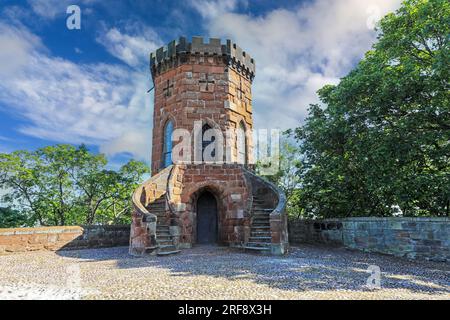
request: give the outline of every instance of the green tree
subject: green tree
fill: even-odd
[[[10,208],[4,208],[0,207],[0,228],[6,228],[25,227],[29,226],[29,222],[26,215],[16,210],[14,210]]]
[[[17,151],[10,154],[0,154],[0,187],[9,191],[3,198],[4,202],[8,203],[22,214],[26,215],[31,224],[48,225],[66,225],[129,222],[131,213],[131,194],[148,171],[147,166],[141,162],[132,160],[117,171],[107,169],[107,161],[103,154],[91,154],[84,145],[77,147],[69,145],[57,145],[41,148],[34,152],[22,151]]]
[[[45,209],[48,216],[53,220],[55,225],[63,225],[75,223],[77,219],[77,212],[76,201],[78,194],[73,181],[69,174],[74,165],[74,158],[78,149],[70,145],[57,145],[55,146],[49,146],[39,149],[35,152],[37,159],[35,165],[32,169],[34,173],[35,182],[40,194],[39,200]]]
[[[143,177],[149,174],[149,170],[147,165],[140,161],[130,160],[129,162],[122,166],[118,172],[111,172],[113,179],[111,180],[115,183],[111,184],[110,192],[111,196],[107,198],[103,204],[101,213],[98,216],[99,222],[106,224],[121,224],[130,222],[133,207],[132,204],[132,194],[139,184],[143,179]]]
[[[326,86],[318,92],[325,107],[311,105],[305,125],[295,131],[305,157],[301,174],[303,194],[300,203],[309,216],[390,215],[398,211],[408,216],[423,215],[448,215],[450,202],[450,142],[449,65],[450,3],[445,0],[407,0],[398,11],[383,18],[380,24],[379,40],[355,69],[336,86]]]
[[[301,196],[302,189],[301,188],[301,181],[299,173],[302,167],[300,147],[297,144],[293,138],[293,134],[292,130],[284,132],[280,140],[279,157],[278,162],[279,164],[277,172],[273,175],[265,176],[267,175],[262,175],[264,163],[258,162],[256,165],[256,172],[264,178],[270,181],[276,185],[285,193],[286,197],[287,205],[286,209],[289,215],[298,216],[302,214],[302,210],[299,206],[299,200]],[[273,165],[275,159],[272,158],[269,165]]]
[[[44,204],[42,190],[39,185],[39,171],[37,170],[40,160],[37,156],[27,151],[17,151],[10,154],[0,154],[0,172],[1,182],[0,187],[9,191],[3,198],[4,203],[10,203],[14,206],[21,207],[20,211],[29,215],[30,220],[41,225],[51,224],[56,220],[48,221],[46,208]]]

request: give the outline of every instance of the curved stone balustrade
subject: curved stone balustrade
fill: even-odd
[[[244,167],[246,178],[251,182],[253,198],[251,217],[251,232],[249,240],[245,245],[244,248],[252,249],[261,251],[270,249],[270,253],[275,255],[286,254],[289,247],[287,226],[286,201],[286,197],[283,191],[269,181],[263,179]],[[266,239],[269,233],[264,231],[264,226],[270,229],[270,239]],[[259,192],[263,192],[263,196],[260,195]]]
[[[134,209],[130,234],[130,254],[140,255],[146,252],[152,252],[158,249],[156,234],[158,218],[156,214],[151,212],[148,208],[155,202],[160,199],[165,199],[167,180],[172,169],[171,165],[147,180],[137,188],[133,194],[132,199]]]

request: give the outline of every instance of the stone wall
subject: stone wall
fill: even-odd
[[[221,152],[217,151],[218,162],[234,163],[238,161],[238,140],[235,134],[237,129],[242,125],[245,129],[246,157],[246,163],[252,163],[253,136],[251,132],[253,128],[252,109],[252,93],[251,88],[254,70],[249,74],[241,67],[237,69],[229,65],[230,60],[221,55],[210,55],[206,52],[199,52],[175,57],[172,62],[164,60],[164,67],[153,71],[154,87],[154,101],[152,151],[152,175],[157,173],[163,169],[164,139],[164,130],[169,120],[173,122],[174,129],[183,129],[190,133],[190,139],[182,140],[191,148],[190,152],[183,151],[183,156],[189,164],[195,159],[201,161],[201,154],[195,154],[194,143],[202,140],[199,134],[203,125],[207,124],[213,129],[217,129],[221,131],[225,148]],[[194,136],[195,128],[199,132]],[[178,136],[173,141],[180,141]],[[217,150],[223,146],[216,145]],[[215,141],[220,141],[218,136]],[[219,155],[224,155],[220,160]]]
[[[289,239],[292,244],[298,243],[323,244],[337,246],[343,246],[343,223],[339,220],[305,220],[293,219],[288,222],[289,234]]]
[[[210,191],[216,198],[218,208],[218,243],[228,245],[244,242],[249,235],[250,214],[249,191],[242,166],[235,164],[224,164],[220,165],[208,164],[200,164],[198,165],[177,165],[176,170],[172,176],[172,180],[173,186],[170,186],[170,198],[169,203],[173,211],[174,219],[173,224],[180,227],[180,236],[179,243],[184,247],[190,246],[196,240],[196,202],[199,195],[204,191]]]
[[[289,237],[292,244],[304,243],[319,243],[329,245],[335,245],[370,252],[376,252],[414,259],[450,262],[450,219],[441,217],[429,218],[372,218],[352,218],[329,220],[290,220],[289,225]]]
[[[126,246],[129,244],[130,226],[119,226],[87,226],[83,227],[77,226],[48,227],[30,228],[14,228],[0,229],[0,254],[5,253],[46,250],[55,251],[62,250],[92,248],[121,246]]]

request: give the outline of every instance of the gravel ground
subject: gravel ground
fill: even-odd
[[[186,250],[177,255],[166,257],[130,257],[126,247],[88,250],[23,253],[0,256],[0,299],[443,299],[450,300],[450,265],[442,263],[415,262],[388,256],[312,246],[293,247],[289,256],[275,257],[243,253],[229,248],[205,246]],[[381,271],[381,289],[371,288],[366,284],[370,274],[367,270],[370,265],[379,267]]]

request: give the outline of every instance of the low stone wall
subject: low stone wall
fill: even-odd
[[[86,226],[82,227],[78,226],[49,227],[27,228],[16,228],[0,229],[0,254],[5,253],[44,250],[56,251],[62,250],[107,247],[120,246],[126,246],[129,244],[130,226],[112,225],[114,226]]]
[[[289,232],[289,237],[290,243],[294,244],[298,243],[321,244],[336,246],[343,246],[343,223],[339,220],[305,220],[293,219],[288,222]]]
[[[290,220],[289,225],[289,237],[292,244],[305,243],[319,243],[328,245],[343,246],[352,249],[389,254],[408,258],[446,262],[450,263],[450,219],[441,217],[429,218],[377,218],[353,218],[322,220]]]

